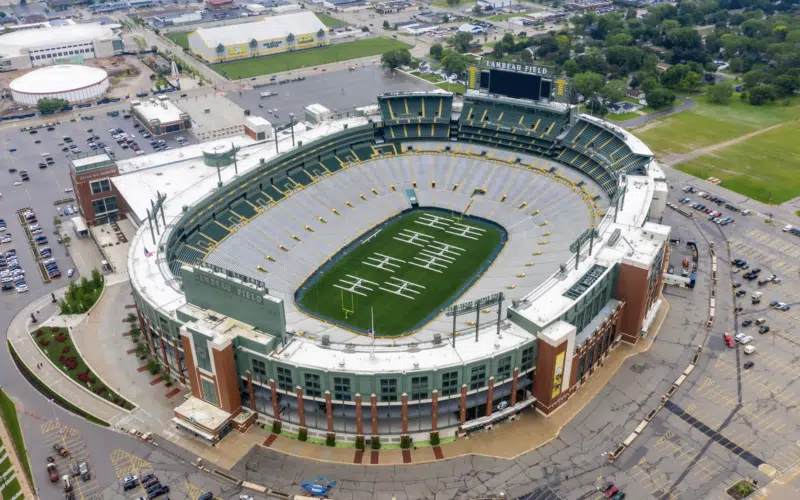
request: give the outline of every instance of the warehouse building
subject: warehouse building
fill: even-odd
[[[123,53],[123,41],[117,33],[118,25],[102,25],[98,23],[73,24],[12,32],[0,36],[0,71],[9,71],[56,64],[75,63],[81,64],[86,59],[111,57]]]
[[[170,101],[167,97],[162,95],[157,98],[142,101],[136,100],[131,101],[131,113],[136,120],[153,136],[157,136],[191,129],[192,125],[190,116]]]
[[[257,22],[209,28],[199,28],[188,36],[190,50],[210,63],[221,62],[328,45],[330,41],[328,30],[313,12],[306,11],[273,17],[269,17]]]

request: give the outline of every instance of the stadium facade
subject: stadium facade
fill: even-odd
[[[0,70],[7,71],[59,64],[75,63],[82,64],[85,59],[110,57],[121,54],[123,50],[123,42],[118,33],[119,25],[102,25],[98,23],[86,23],[44,27],[36,29],[22,30],[0,35]]]
[[[278,16],[268,17],[256,22],[208,28],[199,28],[188,36],[189,49],[209,63],[221,62],[267,55],[328,45],[330,41],[328,30],[312,11],[305,11]]]
[[[213,444],[235,429],[246,430],[254,421],[279,422],[288,430],[306,429],[311,436],[398,442],[405,436],[426,441],[432,432],[444,437],[484,429],[530,408],[551,416],[599,369],[606,357],[622,342],[634,344],[647,335],[661,305],[662,276],[669,259],[669,228],[660,224],[668,190],[663,172],[646,146],[627,131],[562,104],[525,101],[467,91],[462,104],[445,92],[379,95],[378,104],[304,129],[293,148],[260,142],[232,150],[231,166],[192,182],[202,165],[218,166],[199,157],[170,165],[158,182],[180,179],[181,189],[141,208],[151,211],[133,239],[128,265],[140,322],[149,347],[179,382],[191,388],[192,397],[175,409],[175,427]],[[462,315],[442,315],[403,337],[374,339],[304,313],[294,301],[299,287],[345,245],[394,216],[417,207],[435,207],[496,222],[507,230],[509,239],[498,258],[455,302]],[[118,181],[141,194],[146,178]]]

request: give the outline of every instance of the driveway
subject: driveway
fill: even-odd
[[[696,107],[696,102],[689,98],[684,98],[682,103],[680,105],[667,109],[646,115],[619,122],[616,124],[624,128],[631,129],[642,126],[650,122],[650,121],[658,119]]]

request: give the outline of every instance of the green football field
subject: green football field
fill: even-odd
[[[479,272],[489,264],[488,259],[496,254],[503,239],[503,230],[481,220],[465,218],[459,221],[446,212],[420,209],[399,217],[362,242],[348,248],[347,253],[317,279],[299,298],[299,302],[309,313],[335,322],[345,327],[365,332],[370,326],[372,308],[376,336],[394,336],[406,333],[421,326],[422,321],[446,307],[474,283]]]

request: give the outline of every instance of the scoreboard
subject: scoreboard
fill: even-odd
[[[548,67],[488,60],[483,60],[480,68],[476,67],[468,68],[468,88],[486,91],[491,94],[501,95],[514,98],[529,99],[534,101],[545,100],[553,100],[557,101],[566,100],[568,83],[566,79],[555,76],[552,69]]]

